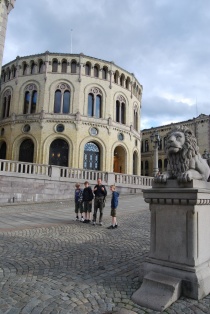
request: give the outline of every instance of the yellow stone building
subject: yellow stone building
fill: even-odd
[[[167,166],[167,159],[165,153],[165,141],[166,135],[169,131],[173,129],[174,126],[179,125],[183,125],[189,127],[194,133],[197,139],[197,141],[201,155],[208,153],[206,157],[208,157],[208,162],[210,159],[209,153],[210,151],[210,115],[201,114],[198,117],[177,123],[173,123],[168,125],[161,126],[153,128],[147,129],[142,130],[141,155],[141,175],[151,176],[153,175],[154,163],[154,143],[151,142],[151,135],[157,132],[159,135],[160,139],[158,153],[158,168],[160,172],[166,171]]]
[[[13,8],[14,8],[15,0],[0,0],[0,72],[1,70],[2,60],[3,56],[5,39],[7,26],[8,15]]]
[[[0,107],[0,158],[4,159],[64,166],[74,168],[81,168],[112,172],[140,175],[140,121],[142,92],[143,88],[133,74],[110,62],[87,56],[83,54],[66,54],[52,53],[48,52],[41,54],[17,58],[2,67]]]

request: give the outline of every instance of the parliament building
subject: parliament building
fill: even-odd
[[[140,162],[141,158],[140,143],[140,121],[142,92],[143,88],[134,75],[111,62],[102,60],[82,54],[54,53],[47,52],[23,57],[18,57],[2,67],[1,80],[0,111],[0,159],[6,159],[33,163],[54,165],[75,168],[140,175]]]

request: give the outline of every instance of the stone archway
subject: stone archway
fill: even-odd
[[[126,153],[125,149],[121,146],[117,146],[114,151],[113,169],[113,172],[120,173],[126,173]]]
[[[49,157],[49,164],[51,165],[55,165],[59,166],[68,167],[68,162],[69,146],[67,142],[65,140],[61,139],[57,139],[53,141],[50,146]]]
[[[24,139],[20,146],[19,153],[19,161],[33,163],[34,159],[34,144],[32,140],[30,139]]]

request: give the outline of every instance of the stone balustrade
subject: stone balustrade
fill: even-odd
[[[96,184],[97,179],[101,178],[103,183],[107,186],[114,184],[116,185],[118,191],[123,194],[140,193],[143,188],[151,187],[152,185],[153,178],[119,173],[113,173],[98,171],[72,168],[49,165],[30,163],[7,160],[0,160],[0,203],[31,201],[39,201],[65,199],[73,198],[74,194],[75,183],[80,183],[82,187],[85,181],[87,181],[92,185]]]

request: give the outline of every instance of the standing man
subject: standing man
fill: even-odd
[[[103,209],[106,195],[107,195],[107,192],[105,187],[106,186],[102,185],[102,182],[100,178],[97,181],[97,185],[95,185],[93,192],[95,194],[94,205],[93,223],[94,226],[96,223],[97,215],[97,211],[99,207],[100,214],[99,219],[99,225],[102,226]]]

